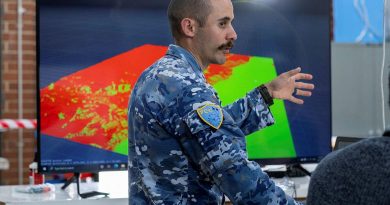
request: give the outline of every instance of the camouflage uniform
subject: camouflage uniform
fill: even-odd
[[[221,103],[214,89],[207,83],[200,67],[196,62],[194,57],[186,50],[176,45],[170,45],[166,55],[143,72],[133,90],[129,104],[129,204],[139,205],[148,204],[220,204],[224,192],[234,204],[294,204],[295,202],[270,180],[266,174],[262,172],[258,164],[247,160],[244,137],[257,130],[273,124],[274,120],[268,108],[257,89],[250,92],[245,97],[226,107],[220,108]],[[205,107],[216,114],[214,121],[221,122],[220,127],[213,125],[213,119],[202,116],[200,108]],[[223,116],[223,120],[218,116],[219,111]]]

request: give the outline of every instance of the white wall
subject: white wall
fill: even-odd
[[[336,136],[364,136],[379,135],[383,134],[381,97],[380,84],[380,73],[382,62],[382,45],[341,44],[337,44],[333,43],[331,48],[332,66],[332,124],[333,130],[332,134]],[[385,95],[386,123],[387,128],[390,128],[390,116],[388,82],[390,59],[390,43],[386,48],[385,80],[384,81]]]

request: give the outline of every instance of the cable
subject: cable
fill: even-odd
[[[359,37],[356,37],[355,41],[357,42],[361,42],[366,34],[367,34],[368,29],[367,22],[368,24],[367,19],[364,12],[363,11],[363,10],[359,4],[360,1],[358,0],[354,0],[354,7],[358,14],[361,19],[363,20],[364,24],[364,28],[363,28],[358,36]]]
[[[355,40],[357,42],[361,42],[367,35],[372,38],[375,39],[379,40],[380,38],[379,34],[376,31],[372,26],[370,22],[366,4],[366,1],[364,0],[354,0],[353,4],[356,11],[359,16],[363,22],[364,23],[364,27],[363,28],[358,36]]]
[[[382,109],[382,113],[383,131],[387,130],[386,129],[386,125],[385,106],[384,85],[384,74],[386,55],[386,43],[387,39],[386,37],[387,15],[389,15],[387,12],[388,0],[384,0],[383,27],[383,42],[382,47],[383,49],[382,54],[383,54],[382,58],[381,77],[381,81],[380,79],[381,85],[381,91]],[[389,90],[389,94],[390,96],[390,92]]]

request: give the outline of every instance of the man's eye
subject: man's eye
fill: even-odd
[[[223,27],[227,24],[225,22],[221,22],[218,24],[222,27]]]

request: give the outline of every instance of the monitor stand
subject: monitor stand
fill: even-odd
[[[311,176],[311,174],[308,170],[301,166],[301,164],[297,163],[293,163],[295,164],[291,164],[287,165],[287,169],[286,174],[288,177],[298,177]]]
[[[80,193],[80,184],[79,180],[80,176],[80,173],[74,173],[74,174],[71,178],[67,180],[61,188],[63,190],[67,188],[70,184],[74,182],[75,179],[76,181],[77,187],[77,191],[78,195],[82,198],[87,198],[95,196],[102,195],[105,197],[107,197],[109,195],[108,193],[93,191],[92,192]]]
[[[308,170],[301,166],[301,164],[297,163],[293,163],[295,164],[281,165],[268,165],[263,168],[263,172],[264,170],[268,175],[269,176],[273,178],[293,177],[298,177],[311,176],[311,174]]]

